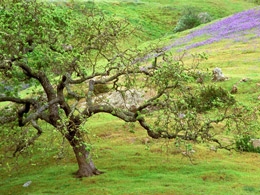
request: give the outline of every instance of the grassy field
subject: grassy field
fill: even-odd
[[[9,172],[10,176],[5,175],[1,181],[0,186],[0,190],[1,194],[30,194],[34,195],[43,194],[108,194],[178,194],[182,195],[187,194],[237,194],[256,194],[260,192],[259,177],[260,173],[259,166],[259,154],[249,153],[240,153],[224,151],[211,151],[207,145],[195,145],[194,150],[196,151],[192,157],[192,164],[190,159],[181,155],[175,147],[173,141],[162,140],[156,141],[151,140],[147,141],[147,136],[141,128],[136,125],[135,133],[129,132],[130,128],[120,121],[106,115],[99,115],[95,120],[91,127],[91,139],[93,143],[95,160],[96,164],[105,174],[90,178],[76,179],[72,177],[72,173],[76,170],[76,165],[75,160],[67,144],[65,144],[64,159],[58,160],[55,156],[54,150],[47,156],[38,151],[34,151],[37,155],[27,162],[21,162],[17,169]],[[22,186],[26,181],[32,181],[31,185],[27,188]]]
[[[47,132],[35,143],[34,148],[31,148],[16,159],[6,159],[0,161],[0,194],[10,195],[72,194],[76,195],[93,194],[122,195],[138,194],[157,195],[161,194],[176,195],[217,195],[221,194],[230,195],[260,194],[260,155],[255,153],[240,153],[222,150],[214,151],[210,150],[211,144],[193,145],[195,152],[190,158],[181,154],[180,149],[175,147],[174,140],[152,140],[148,138],[144,130],[136,123],[134,127],[106,114],[101,114],[94,117],[87,123],[85,128],[89,131],[88,138],[92,144],[94,161],[97,167],[106,173],[99,176],[89,178],[77,179],[72,176],[77,167],[76,161],[69,145],[60,138],[58,133],[46,126]],[[180,1],[169,0],[155,1],[138,1],[117,1],[106,1],[98,1],[101,8],[107,10],[108,15],[115,13],[121,16],[130,17],[132,22],[143,26],[144,32],[139,40],[151,40],[161,44],[168,45],[180,38],[184,37],[193,31],[187,31],[173,35],[172,30],[178,16],[186,5],[197,7],[203,11],[208,11],[217,19],[255,6],[245,1],[226,0],[218,1],[191,1],[186,0]],[[201,64],[201,69],[210,71],[215,67],[220,67],[228,80],[217,84],[231,89],[233,85],[238,83],[238,93],[234,95],[239,101],[249,105],[258,105],[260,92],[260,80],[259,76],[260,50],[259,46],[260,38],[249,39],[245,41],[237,41],[226,39],[191,49],[187,53],[195,53],[206,52],[210,59]],[[202,37],[172,48],[172,52],[176,52],[181,48],[206,37]],[[29,187],[22,187],[28,181],[33,181]],[[244,78],[248,78],[247,82],[238,82]]]

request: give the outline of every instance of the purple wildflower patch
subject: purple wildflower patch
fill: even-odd
[[[169,46],[167,46],[168,49],[176,46],[180,46],[184,44],[186,45],[195,38],[202,37],[206,37],[204,40],[196,42],[184,47],[185,50],[201,46],[206,45],[226,39],[237,41],[245,41],[247,34],[253,34],[254,36],[249,39],[260,37],[260,8],[257,9],[252,9],[242,12],[238,13],[226,18],[214,23],[208,25],[200,29],[193,31],[186,36],[182,38],[177,40]]]

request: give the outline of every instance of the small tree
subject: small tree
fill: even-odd
[[[27,139],[18,141],[13,154],[17,154],[30,145],[42,134],[43,130],[40,124],[47,123],[57,130],[70,144],[75,154],[79,168],[76,175],[81,178],[102,173],[95,166],[90,156],[90,152],[84,139],[84,131],[81,126],[87,119],[98,113],[108,113],[128,122],[138,122],[147,132],[149,136],[155,139],[163,138],[202,141],[213,141],[224,147],[211,131],[216,123],[241,119],[244,113],[239,109],[233,111],[229,108],[233,105],[222,103],[217,116],[199,114],[195,107],[189,107],[185,101],[180,102],[190,90],[187,86],[194,81],[195,70],[200,62],[206,56],[202,55],[196,55],[191,65],[184,65],[183,61],[184,55],[174,59],[171,55],[156,51],[146,55],[136,48],[128,49],[126,45],[134,30],[125,20],[107,18],[99,11],[94,8],[72,6],[64,7],[35,0],[29,1],[3,0],[0,4],[0,23],[1,27],[0,34],[0,69],[1,85],[4,90],[0,92],[0,102],[11,102],[8,108],[1,111],[1,124],[10,126],[14,125],[34,127],[36,134],[32,135],[25,131]],[[108,91],[117,91],[123,95],[127,92],[132,92],[132,89],[141,89],[144,93],[146,100],[135,106],[120,108],[113,105],[105,98],[100,98],[99,94]],[[152,57],[156,60],[150,65],[142,67],[142,62]],[[78,101],[83,100],[87,103],[83,111],[77,107]],[[26,86],[27,95],[20,93]],[[196,89],[200,89],[200,84],[194,84]],[[229,122],[227,127],[233,126]],[[77,13],[73,10],[77,8]]]

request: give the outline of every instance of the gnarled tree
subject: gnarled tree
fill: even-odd
[[[31,144],[42,134],[41,121],[49,124],[58,131],[67,139],[74,151],[79,167],[77,173],[78,177],[97,175],[101,173],[94,165],[91,159],[89,151],[86,147],[84,136],[80,126],[87,119],[98,113],[108,113],[128,122],[138,122],[147,132],[150,137],[157,139],[161,138],[212,141],[218,143],[220,147],[225,147],[210,132],[215,124],[231,120],[240,124],[237,129],[247,127],[247,121],[240,121],[242,110],[230,111],[229,107],[234,103],[229,95],[225,93],[225,98],[215,99],[215,104],[221,104],[222,114],[212,118],[206,115],[201,115],[196,107],[196,103],[202,105],[206,102],[193,102],[197,95],[196,90],[192,90],[188,87],[195,78],[197,65],[204,55],[195,56],[191,66],[184,65],[183,56],[175,58],[159,49],[150,51],[148,55],[134,47],[128,48],[128,43],[135,29],[125,20],[107,17],[93,7],[75,6],[67,7],[35,0],[29,1],[3,0],[0,4],[0,72],[2,91],[0,95],[0,102],[12,102],[11,109],[1,110],[1,124],[16,124],[20,126],[30,125],[38,132],[27,141],[20,140],[13,154],[15,155]],[[145,99],[137,104],[132,104],[119,107],[113,104],[107,98],[114,90],[124,98],[129,92],[134,97],[135,90],[141,90]],[[86,103],[85,109],[80,109],[77,105],[82,98]],[[100,95],[102,90],[97,93],[97,88],[103,86],[106,90],[106,94]],[[150,65],[144,65],[151,58],[155,59]],[[194,88],[206,89],[193,82]],[[20,93],[23,88],[27,88],[27,95]]]

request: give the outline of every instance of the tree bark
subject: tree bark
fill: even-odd
[[[84,142],[83,136],[77,128],[76,128],[67,135],[66,136],[66,137],[73,149],[75,156],[77,160],[78,166],[78,170],[75,174],[75,176],[79,178],[84,177],[88,177],[101,174],[104,172],[99,171],[95,166],[91,158],[90,152],[87,150],[85,145]]]
[[[88,177],[96,175],[102,174],[102,172],[98,170],[97,169],[94,164],[91,158],[90,152],[86,150],[85,146],[74,146],[73,149],[74,152],[77,160],[78,166],[78,170],[75,174],[75,176],[80,178],[83,177]]]

